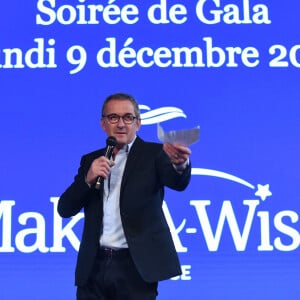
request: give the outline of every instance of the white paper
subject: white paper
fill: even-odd
[[[157,127],[157,131],[158,139],[163,143],[167,142],[175,144],[181,144],[185,146],[189,146],[199,140],[200,130],[200,126],[195,127],[195,128],[183,130],[174,130],[167,132],[165,132],[160,124],[158,124]]]

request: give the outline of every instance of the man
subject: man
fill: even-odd
[[[63,217],[70,217],[76,214],[83,208],[85,217],[82,239],[78,255],[76,270],[77,300],[151,300],[156,299],[158,281],[170,278],[179,275],[181,271],[177,255],[167,223],[162,210],[162,203],[164,199],[164,186],[180,191],[186,188],[190,180],[191,170],[189,159],[191,152],[189,148],[181,145],[163,144],[146,142],[135,135],[141,126],[138,104],[132,96],[126,94],[118,93],[108,97],[103,105],[102,111],[101,126],[108,136],[113,136],[118,141],[110,161],[105,156],[105,149],[98,150],[82,157],[80,167],[74,181],[61,196],[58,205],[58,212]],[[105,179],[99,190],[95,189],[95,185],[99,177]]]

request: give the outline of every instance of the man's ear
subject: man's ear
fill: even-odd
[[[138,119],[137,122],[137,131],[140,129],[141,125],[141,119]]]

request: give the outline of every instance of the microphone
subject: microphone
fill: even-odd
[[[106,146],[105,157],[108,159],[110,159],[112,155],[115,145],[116,147],[117,142],[116,138],[113,136],[109,136],[106,140]],[[104,179],[102,176],[99,176],[95,185],[95,189],[99,190],[102,183],[103,183]]]

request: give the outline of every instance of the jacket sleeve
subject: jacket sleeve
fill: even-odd
[[[158,172],[160,179],[160,181],[163,185],[175,190],[179,191],[183,191],[188,185],[190,181],[191,175],[191,160],[184,170],[180,172],[176,171],[171,161],[167,155],[163,150],[161,150],[156,161],[156,166],[159,171]]]
[[[73,182],[65,191],[61,196],[59,200],[57,209],[60,216],[66,218],[76,215],[83,208],[90,197],[90,193],[95,193],[95,189],[91,188],[86,184],[85,179],[86,175],[91,163],[84,155],[81,160],[77,175],[75,177]]]

